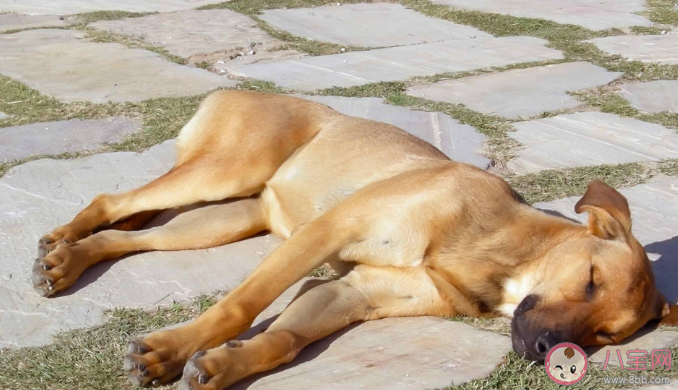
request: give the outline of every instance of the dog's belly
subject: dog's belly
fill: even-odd
[[[299,150],[284,163],[267,183],[261,196],[268,214],[269,223],[272,233],[287,238],[298,227],[318,217],[359,190],[372,183],[386,179],[407,171],[425,167],[447,157],[429,144],[391,125],[357,118],[341,116],[335,123],[331,123],[310,142]]]

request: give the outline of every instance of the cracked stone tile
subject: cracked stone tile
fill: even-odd
[[[42,15],[36,16],[13,13],[9,13],[5,14],[0,14],[0,32],[30,28],[45,27],[59,27],[66,26],[66,22],[56,15]]]
[[[99,193],[125,191],[145,184],[164,173],[173,165],[175,158],[173,141],[169,141],[141,153],[122,152],[100,154],[72,160],[38,160],[12,168],[0,181],[0,244],[4,249],[0,255],[0,348],[46,344],[55,333],[101,324],[103,310],[118,307],[132,307],[151,308],[177,301],[184,301],[200,295],[235,288],[254,268],[258,263],[280,243],[279,239],[266,235],[211,249],[193,251],[151,252],[131,255],[119,261],[101,263],[86,271],[75,285],[63,294],[51,299],[43,298],[33,291],[30,279],[32,264],[37,252],[36,242],[39,238],[61,224],[67,223]]]
[[[539,61],[564,58],[560,51],[545,47],[546,40],[530,37],[508,37],[492,38],[463,39],[348,53],[333,55],[313,57],[262,64],[247,65],[237,70],[234,75],[248,77],[270,81],[284,87],[307,91],[336,86],[347,87],[382,81],[404,80],[416,76],[425,76],[445,72],[458,72],[507,65],[529,61]]]
[[[586,62],[576,62],[548,66],[514,70],[444,81],[428,85],[415,86],[408,89],[407,94],[426,99],[464,105],[472,110],[508,118],[530,117],[548,111],[576,107],[582,104],[566,92],[604,85],[620,77],[624,73],[616,72],[609,72],[605,69]]]
[[[663,35],[614,36],[602,38],[597,38],[586,41],[595,45],[601,50],[610,54],[617,54],[632,60],[636,60],[648,63],[655,62],[672,65],[678,64],[678,51],[674,49],[678,46],[678,33],[668,33]]]
[[[657,286],[670,303],[678,303],[678,284],[674,281],[678,280],[678,178],[672,177],[665,177],[648,183],[619,190],[628,199],[633,222],[633,234],[644,247],[653,266]],[[534,204],[536,208],[553,211],[566,217],[585,223],[587,215],[574,213],[574,206],[581,196],[576,196],[545,203]]]
[[[140,130],[142,125],[138,121],[122,117],[115,117],[98,120],[73,120],[54,122],[37,123],[12,127],[0,128],[0,161],[16,160],[35,155],[53,155],[61,153],[95,149],[105,143],[120,141],[126,136]]]
[[[515,152],[516,157],[509,161],[507,165],[510,170],[519,174],[533,173],[546,169],[556,169],[607,164],[616,164],[634,162],[657,161],[669,158],[678,158],[678,134],[673,130],[660,125],[600,112],[584,112],[575,114],[561,115],[550,118],[514,123],[515,131],[507,134],[523,145]]]
[[[0,35],[0,73],[13,78],[41,92],[66,102],[85,101],[100,103],[111,101],[115,102],[138,101],[153,98],[197,95],[221,87],[236,86],[236,82],[200,69],[180,65],[167,61],[157,54],[146,50],[132,49],[118,43],[94,43],[84,38],[84,32],[68,30],[43,29]]]
[[[475,28],[457,24],[436,18],[431,18],[398,4],[381,3],[359,4],[329,5],[313,8],[278,9],[264,11],[260,18],[277,28],[295,35],[315,40],[355,46],[370,47],[399,46],[455,39],[468,39],[492,36]]]
[[[501,363],[512,346],[509,338],[492,332],[482,331],[462,323],[434,317],[411,317],[407,318],[390,318],[353,325],[305,348],[295,360],[272,371],[248,378],[232,386],[234,390],[295,389],[318,390],[354,390],[370,388],[407,389],[418,389],[443,388],[487,376]],[[241,339],[251,338],[270,325],[271,319],[283,310],[297,294],[305,282],[318,283],[307,279],[290,288],[255,320],[254,325]]]
[[[69,15],[97,11],[111,11],[148,12],[169,12],[197,8],[206,5],[219,3],[223,3],[225,0],[114,0],[116,1],[105,0],[0,0],[0,12],[14,12],[35,15],[43,15],[47,14],[60,15]]]
[[[465,9],[509,15],[520,17],[535,18],[551,20],[563,24],[573,24],[596,30],[601,30],[616,27],[651,26],[652,22],[636,13],[646,11],[645,0],[626,0],[621,7],[619,3],[614,2],[595,0],[571,0],[564,2],[560,0],[541,0],[538,7],[530,0],[433,0],[434,3],[449,5]]]
[[[655,81],[631,83],[625,84],[619,86],[621,95],[629,101],[632,106],[642,111],[652,113],[656,113],[664,111],[678,113],[678,81],[674,80],[659,80]]]
[[[483,147],[486,136],[477,132],[472,126],[462,124],[447,115],[437,112],[428,112],[412,110],[407,108],[393,106],[385,103],[379,98],[351,98],[327,96],[299,96],[306,99],[323,103],[344,114],[392,124],[430,143],[440,150],[453,160],[464,162],[475,165],[482,169],[487,169],[492,161],[478,153]]]
[[[129,35],[143,40],[152,45],[165,48],[172,54],[185,58],[201,55],[192,62],[198,62],[204,60],[207,55],[227,62],[238,53],[242,53],[251,61],[280,56],[275,52],[269,53],[270,49],[283,44],[280,40],[275,39],[259,28],[254,20],[246,16],[227,9],[217,9],[213,10],[191,10],[150,15],[138,18],[131,18],[119,20],[96,22],[88,26],[113,33]]]

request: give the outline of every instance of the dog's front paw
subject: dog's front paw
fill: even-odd
[[[191,349],[181,343],[182,337],[175,329],[151,334],[143,340],[132,341],[129,345],[128,353],[124,359],[123,368],[128,378],[134,385],[141,386],[151,385],[156,386],[167,383],[181,374],[186,362],[192,353]]]
[[[224,346],[206,351],[199,351],[189,360],[185,367],[179,388],[181,390],[222,390],[248,375],[248,362],[241,349],[242,342],[235,340],[227,343]]]
[[[49,252],[46,256],[38,258],[34,261],[32,281],[34,287],[38,293],[45,297],[51,296],[71,286],[86,268],[85,262],[74,249],[70,243],[62,240],[57,247]]]

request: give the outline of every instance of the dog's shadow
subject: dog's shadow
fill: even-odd
[[[315,359],[330,347],[332,343],[354,328],[360,325],[360,323],[354,323],[326,337],[314,342],[303,349],[295,359],[288,363],[283,364],[272,370],[253,375],[242,380],[229,387],[229,390],[243,390],[247,389],[260,379],[292,368],[306,363]],[[278,316],[277,314],[253,327],[247,332],[239,337],[240,340],[247,340],[266,330],[268,326],[276,320]]]

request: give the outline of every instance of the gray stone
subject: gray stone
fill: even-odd
[[[42,30],[32,30],[0,36],[0,72],[44,93],[64,101],[116,102],[145,100],[151,98],[197,95],[219,87],[234,86],[236,82],[201,69],[186,67],[165,60],[156,53],[139,49],[131,49],[118,43],[94,43],[84,38],[84,33],[79,31],[46,29]]]
[[[0,32],[32,28],[45,27],[56,27],[65,26],[66,24],[59,16],[53,15],[47,15],[35,16],[12,13],[8,13],[6,14],[0,14]]]
[[[5,119],[9,117],[10,116],[2,112],[0,112],[0,120]]]
[[[490,37],[490,35],[474,28],[449,22],[441,19],[428,17],[399,4],[376,3],[372,4],[360,4],[330,5],[314,8],[279,9],[264,11],[260,18],[281,30],[310,39],[347,45],[370,47],[399,46],[456,39],[465,39],[479,37]]]
[[[529,117],[548,111],[575,107],[582,104],[566,92],[590,88],[606,84],[621,76],[621,72],[611,72],[586,62],[576,62],[541,67],[522,69],[443,81],[433,84],[412,87],[406,92],[410,95],[433,100],[464,105],[473,110],[509,118]]]
[[[592,39],[584,42],[593,43],[602,51],[612,54],[617,54],[632,60],[636,60],[644,62],[655,62],[672,65],[678,64],[678,50],[674,50],[678,45],[678,33],[670,33],[662,35],[643,35],[613,36],[609,37]]]
[[[471,126],[462,124],[447,115],[437,112],[430,112],[418,111],[386,104],[379,98],[351,98],[324,96],[300,96],[306,99],[316,101],[327,105],[344,114],[392,124],[430,143],[443,152],[453,160],[469,163],[484,169],[488,168],[491,161],[478,153],[483,147],[486,137],[478,132]]]
[[[678,346],[678,332],[672,331],[652,331],[649,329],[642,329],[639,333],[634,335],[629,339],[618,345],[609,345],[599,349],[597,351],[588,354],[589,362],[604,364],[607,359],[609,366],[615,366],[619,367],[619,356],[620,354],[625,368],[629,368],[629,358],[628,351],[632,351],[639,350],[647,352],[647,361],[651,368],[651,354],[653,349],[664,349]],[[630,356],[644,356],[639,352],[632,352]],[[609,359],[606,358],[609,350]],[[632,359],[631,363],[635,362]]]
[[[140,12],[169,12],[196,8],[210,4],[222,3],[229,0],[117,0],[113,1],[107,0],[0,0],[0,12],[13,12],[36,15],[52,14],[61,15],[67,15],[97,11],[113,11],[117,10],[121,11]]]
[[[678,134],[673,130],[660,125],[600,112],[585,112],[576,114],[560,115],[555,117],[515,123],[516,132],[508,132],[509,136],[520,142],[524,146],[516,151],[516,157],[508,162],[508,169],[519,174],[532,173],[547,169],[557,169],[605,164],[615,164],[635,162],[657,161],[669,158],[678,158]]]
[[[297,389],[314,390],[353,390],[370,388],[399,389],[420,389],[443,388],[487,376],[501,363],[512,346],[509,338],[492,332],[482,331],[462,323],[434,317],[413,317],[409,318],[390,318],[353,325],[305,348],[296,359],[272,371],[248,378],[232,386],[233,390]],[[289,304],[301,287],[301,282],[290,289],[257,318],[252,329],[240,339],[246,339],[254,336],[269,325],[272,318]]]
[[[207,54],[217,52],[224,52],[224,56],[238,52],[249,53],[254,44],[254,50],[259,54],[275,46],[280,46],[282,42],[273,38],[259,28],[251,18],[227,9],[197,11],[193,10],[150,15],[138,18],[131,18],[119,20],[96,22],[88,26],[114,33],[129,35],[142,39],[151,45],[163,47],[172,54],[186,58],[199,54]]]
[[[656,282],[660,290],[671,303],[678,303],[678,256],[678,178],[662,178],[656,181],[629,188],[619,190],[628,200],[633,221],[633,234],[644,247],[653,265]],[[551,202],[536,204],[537,208],[554,211],[565,216],[583,222],[588,217],[584,214],[578,215],[574,213],[574,206],[580,197],[571,197]]]
[[[132,307],[151,308],[177,301],[185,301],[202,294],[235,288],[280,241],[272,236],[261,236],[220,247],[199,251],[154,252],[135,254],[118,261],[99,264],[86,271],[77,283],[66,292],[52,299],[44,299],[31,289],[30,275],[38,238],[56,227],[69,221],[99,193],[124,191],[143,185],[167,171],[173,165],[175,158],[172,140],[140,153],[123,152],[100,154],[73,160],[38,160],[15,167],[0,179],[0,243],[3,248],[0,257],[0,348],[46,344],[55,333],[101,324],[103,310],[118,307]]]
[[[615,27],[648,26],[653,25],[650,21],[636,13],[646,11],[645,0],[625,0],[622,7],[618,2],[595,0],[570,0],[566,1],[556,0],[541,0],[537,7],[532,0],[433,0],[434,3],[444,4],[467,9],[531,18],[537,18],[551,20],[564,24],[573,24],[596,30],[606,29]]]
[[[137,121],[122,117],[97,120],[74,120],[40,123],[4,128],[0,128],[0,161],[16,160],[35,155],[48,155],[95,149],[104,143],[119,141],[128,135],[141,129],[141,124]]]
[[[415,45],[315,57],[244,66],[233,74],[271,81],[281,86],[302,90],[312,90],[336,86],[345,87],[365,84],[373,82],[403,80],[416,76],[425,76],[443,72],[458,72],[530,61],[538,61],[563,58],[562,52],[545,47],[546,40],[530,37],[503,37],[492,38],[461,39]]]
[[[623,97],[627,99],[634,107],[646,112],[655,113],[665,111],[678,113],[678,81],[674,80],[659,80],[650,82],[636,83],[621,84],[620,89]]]

